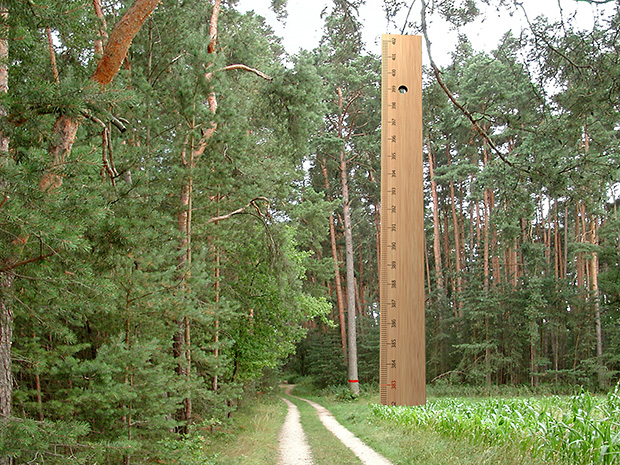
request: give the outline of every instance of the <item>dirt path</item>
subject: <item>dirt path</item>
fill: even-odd
[[[316,410],[320,420],[327,429],[331,432],[347,447],[366,465],[394,465],[390,461],[370,448],[337,421],[329,411],[317,403],[296,396],[292,396],[291,392],[294,386],[292,385],[283,386],[286,394],[309,403]],[[280,440],[281,448],[280,460],[279,465],[287,465],[308,464],[312,463],[310,452],[303,430],[299,421],[299,413],[297,408],[289,401],[283,398],[289,407],[287,418],[281,432]],[[292,458],[285,458],[283,446],[283,440],[286,436],[292,445],[297,453],[302,447],[302,442],[307,447],[308,453],[306,461],[296,461]],[[293,427],[287,424],[292,411],[296,411],[296,418],[297,424]]]
[[[300,421],[300,414],[298,409],[293,403],[286,399],[282,398],[288,407],[288,412],[284,424],[280,433],[279,442],[280,446],[279,465],[310,465],[313,463],[310,449]]]

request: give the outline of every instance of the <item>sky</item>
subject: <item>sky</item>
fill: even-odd
[[[294,55],[300,48],[312,49],[318,45],[322,32],[323,21],[320,16],[322,11],[330,2],[326,0],[288,0],[288,16],[285,24],[277,20],[276,15],[269,10],[270,0],[240,0],[237,7],[241,11],[253,10],[258,14],[265,17],[278,36],[282,37],[286,51]],[[504,11],[498,12],[489,8],[483,15],[482,19],[463,29],[467,34],[476,50],[490,51],[498,44],[501,37],[509,29],[513,29],[518,34],[526,22],[523,12],[519,9],[511,16]],[[586,2],[573,0],[521,0],[531,21],[540,14],[555,19],[562,17],[566,20],[573,17],[577,27],[590,28],[597,13],[597,7]],[[368,51],[380,55],[380,39],[382,33],[400,33],[406,12],[397,21],[397,26],[388,25],[382,8],[383,0],[367,0],[360,12],[363,27],[363,37]],[[429,34],[433,47],[433,57],[439,66],[449,64],[450,51],[454,49],[458,33],[438,18],[432,18],[429,27]],[[412,17],[419,15],[413,8]],[[613,5],[601,8],[611,10]]]

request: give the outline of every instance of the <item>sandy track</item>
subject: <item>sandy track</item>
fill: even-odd
[[[293,403],[288,400],[283,398],[282,400],[288,405],[288,412],[284,424],[280,433],[279,441],[280,447],[279,465],[311,465],[313,462],[311,452],[304,432],[300,420],[300,414],[298,409]]]
[[[310,452],[303,430],[299,421],[299,412],[295,405],[286,399],[282,399],[289,405],[289,409],[285,423],[282,429],[280,438],[281,450],[279,465],[287,465],[308,464],[312,463]],[[366,465],[394,465],[390,461],[370,448],[337,421],[329,411],[317,403],[295,396],[291,395],[292,385],[284,386],[286,394],[306,402],[313,406],[324,426],[342,442],[347,447]],[[308,454],[304,460],[310,461],[299,461],[299,458],[286,458],[284,453],[283,444],[287,442],[294,445],[295,452],[300,452],[303,447],[307,448]],[[297,415],[292,417],[291,422],[296,421],[298,425],[292,426],[287,424],[290,415]],[[284,443],[283,437],[287,437]]]

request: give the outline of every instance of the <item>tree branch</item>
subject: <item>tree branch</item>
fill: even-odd
[[[214,53],[217,40],[218,30],[217,26],[218,24],[218,19],[221,7],[221,0],[216,0],[214,4],[210,21],[210,29],[209,27],[210,41],[208,47],[208,53]]]
[[[210,218],[207,222],[207,224],[218,221],[228,219],[235,215],[243,213],[246,213],[245,209],[246,211],[247,205],[227,214],[215,217]]]
[[[107,26],[104,14],[102,8],[101,4],[101,0],[93,0],[93,5],[95,13],[98,18],[100,22],[99,27],[99,37],[95,41],[94,45],[95,53],[98,57],[103,55],[103,41],[108,39],[107,30]]]
[[[249,207],[253,207],[256,211],[258,216],[261,218],[270,217],[268,210],[270,205],[270,201],[265,197],[261,197],[257,197],[251,200],[247,205],[227,214],[215,217],[210,218],[207,222],[207,224],[231,218],[233,216],[244,213],[249,213],[245,210]],[[264,213],[256,203],[259,199],[267,203],[267,211]]]
[[[123,16],[115,25],[111,33],[103,51],[103,55],[92,78],[95,81],[104,86],[110,83],[119,70],[127,54],[129,48],[135,36],[141,28],[144,22],[152,13],[161,0],[136,0]]]
[[[57,249],[45,255],[40,255],[36,257],[19,262],[12,264],[0,269],[0,274],[7,272],[24,265],[42,260],[46,259],[52,256],[57,254],[61,249]]]
[[[411,13],[413,7],[415,3],[415,0],[413,0],[408,10],[408,12],[404,22],[403,27],[401,31],[401,35],[405,33],[404,32],[408,23],[408,20]]]
[[[216,70],[205,74],[205,79],[210,80],[215,72],[227,71],[236,70],[241,70],[253,73],[262,78],[269,81],[273,81],[273,77],[272,77],[261,71],[243,64],[232,64]]]
[[[519,2],[517,5],[520,6],[530,29],[534,35],[534,38],[541,39],[550,50],[561,57],[568,62],[572,66],[577,69],[591,69],[591,65],[580,65],[571,60],[567,55],[563,53],[552,45],[545,37],[541,35],[536,33],[523,4]],[[589,1],[591,0],[584,0]]]
[[[46,27],[46,33],[48,41],[48,46],[50,58],[50,62],[52,69],[54,80],[58,85],[59,81],[59,76],[53,44],[53,40],[50,27]]]
[[[509,161],[490,138],[488,134],[482,129],[473,116],[464,106],[459,103],[441,78],[441,74],[432,57],[431,48],[431,44],[428,35],[426,20],[426,1],[422,0],[421,13],[422,30],[425,40],[430,63],[437,82],[449,99],[454,105],[457,108],[469,119],[477,133],[487,142],[494,153],[505,163],[510,167],[519,169],[526,172],[529,172],[529,170],[515,166],[512,162]]]
[[[253,73],[262,78],[271,82],[274,78],[254,68],[252,68],[243,64],[233,64],[225,67],[222,70],[226,71],[239,69]]]

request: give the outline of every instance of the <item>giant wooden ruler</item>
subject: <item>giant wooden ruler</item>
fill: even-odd
[[[421,36],[382,35],[382,96],[381,209],[380,346],[380,402],[385,405],[423,405],[426,400],[425,384],[424,259],[422,135],[422,97]]]

